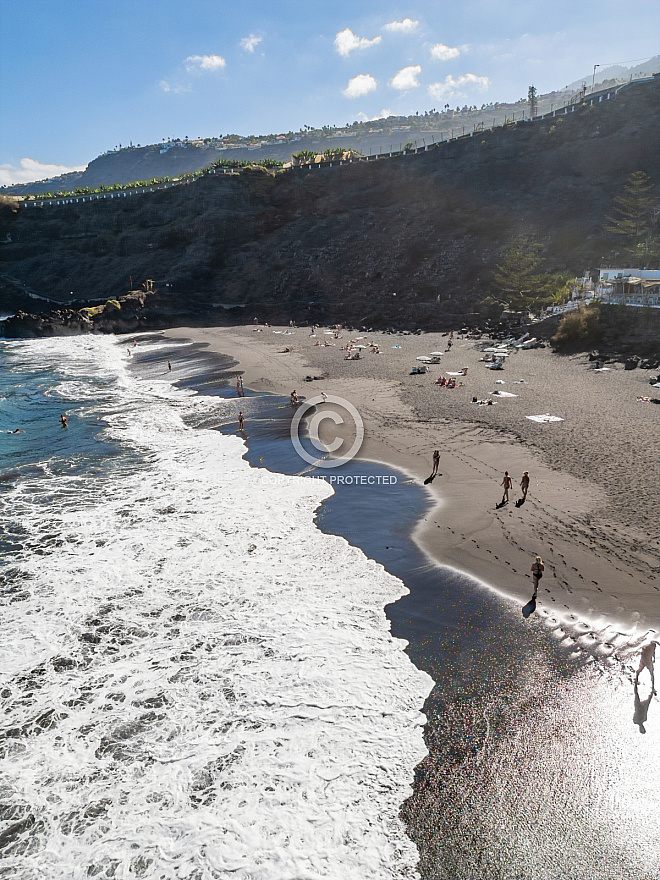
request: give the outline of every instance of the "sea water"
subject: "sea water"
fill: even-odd
[[[0,691],[3,713],[0,746],[0,877],[34,880],[83,877],[277,880],[336,877],[343,880],[414,876],[418,855],[398,815],[424,753],[421,708],[432,683],[404,654],[405,641],[393,638],[383,608],[406,592],[404,584],[341,537],[320,533],[313,513],[332,490],[320,481],[253,468],[243,459],[244,441],[212,429],[235,419],[235,402],[173,385],[157,343],[142,362],[111,336],[3,342],[0,367],[1,594]]]

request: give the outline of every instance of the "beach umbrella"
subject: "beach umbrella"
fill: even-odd
[[[358,345],[354,345],[354,348],[360,349],[364,349],[368,347],[368,346],[361,344],[356,344]]]

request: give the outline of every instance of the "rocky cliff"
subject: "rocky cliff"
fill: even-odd
[[[492,270],[512,237],[521,232],[533,233],[543,244],[546,269],[579,273],[616,257],[617,243],[604,234],[605,219],[631,171],[643,170],[660,183],[660,77],[630,86],[611,99],[562,116],[527,122],[449,143],[420,154],[329,168],[298,169],[276,175],[253,170],[237,176],[207,176],[192,185],[124,199],[55,207],[30,207],[1,215],[0,236],[3,271],[1,312],[65,306],[73,300],[107,301],[144,278],[153,278],[159,291],[145,306],[144,317],[153,324],[250,320],[255,314],[264,320],[312,319],[384,326],[446,328],[470,316],[476,303],[492,291]],[[33,296],[45,297],[55,303],[39,302]]]

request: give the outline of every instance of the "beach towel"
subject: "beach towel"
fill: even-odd
[[[527,416],[525,417],[536,422],[543,423],[563,421],[563,418],[551,415],[548,413],[544,414]]]
[[[461,372],[446,372],[446,375],[456,377],[462,376],[465,375]]]
[[[611,368],[603,367],[601,368],[597,368],[593,370],[596,372],[612,371],[611,370]]]
[[[493,391],[493,395],[502,397],[513,398],[517,397],[518,395],[506,391],[502,391],[498,390],[494,392]]]

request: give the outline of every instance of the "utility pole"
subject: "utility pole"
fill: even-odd
[[[595,75],[596,69],[601,66],[599,64],[595,64],[593,69],[592,82],[592,92],[593,94],[595,83]]]

